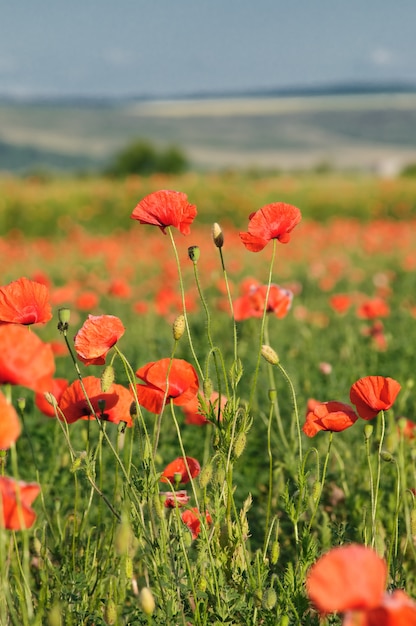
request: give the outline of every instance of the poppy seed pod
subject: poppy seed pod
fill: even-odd
[[[190,260],[195,264],[198,262],[200,255],[200,248],[196,245],[188,247],[188,255]]]
[[[150,616],[154,612],[155,606],[155,602],[154,597],[151,591],[147,586],[141,589],[139,596],[139,601],[143,611],[146,615]]]

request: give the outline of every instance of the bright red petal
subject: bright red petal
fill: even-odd
[[[12,405],[8,401],[4,395],[0,391],[0,449],[3,450],[9,449],[12,444],[16,442],[21,432],[21,428],[17,413]]]
[[[5,286],[0,287],[0,323],[14,323],[28,325],[39,323],[45,323],[52,318],[52,312],[49,297],[49,292],[47,287],[42,284],[23,277]]]
[[[179,229],[182,234],[187,235],[190,233],[190,226],[195,218],[197,213],[196,206],[188,203],[187,195],[185,193],[168,190],[161,190],[148,195],[139,202],[131,214],[131,218],[137,220],[143,224],[156,225],[165,233],[166,226],[173,226]]]
[[[375,608],[381,605],[387,579],[387,565],[372,549],[360,545],[352,544],[346,546],[338,547],[331,550],[317,561],[308,572],[306,583],[308,596],[317,609],[323,614],[338,612],[366,610]]]

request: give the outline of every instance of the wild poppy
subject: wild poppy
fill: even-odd
[[[197,373],[191,364],[181,359],[175,359],[165,358],[158,361],[149,363],[140,368],[136,372],[136,376],[146,383],[136,385],[137,393],[139,404],[152,413],[159,414],[163,408],[164,399],[168,404],[171,399],[175,405],[185,405],[197,395],[199,386]]]
[[[0,450],[6,450],[17,440],[21,432],[21,428],[18,416],[14,408],[3,393],[0,392]]]
[[[63,392],[59,402],[59,409],[63,413],[66,423],[73,423],[80,419],[94,419],[94,415],[90,405],[99,419],[115,423],[125,422],[129,428],[132,426],[132,418],[130,413],[130,409],[134,399],[130,391],[121,385],[113,383],[105,394],[101,389],[101,382],[100,378],[90,376],[83,378],[83,385],[89,400],[89,404],[86,398],[79,380],[75,381]]]
[[[387,579],[387,565],[371,548],[356,544],[351,544],[334,548],[318,560],[309,570],[306,581],[306,588],[310,600],[323,616],[336,612],[345,613],[343,626],[352,626],[356,624],[364,626],[414,626],[416,622],[416,606],[403,591],[397,591],[392,594],[385,594]]]
[[[352,426],[358,418],[358,416],[350,405],[344,403],[333,401],[327,402],[316,402],[312,409],[308,410],[305,423],[302,428],[303,432],[309,437],[314,437],[320,430],[338,432],[342,431]]]
[[[188,403],[182,406],[185,418],[185,424],[192,425],[203,426],[212,423],[211,420],[207,419],[206,413],[210,414],[213,413],[216,420],[221,420],[222,418],[221,412],[227,403],[227,398],[223,395],[221,395],[221,407],[218,415],[219,394],[217,392],[213,392],[208,402],[204,397],[202,405],[197,395]]]
[[[334,311],[340,314],[346,313],[350,307],[352,303],[352,297],[347,294],[335,294],[330,297],[329,301],[330,305]]]
[[[108,352],[117,342],[125,332],[125,328],[118,317],[111,315],[98,315],[100,316],[89,315],[81,328],[77,333],[74,340],[75,350],[79,359],[86,365],[100,365],[105,364],[106,356]]]
[[[198,461],[191,457],[178,457],[167,465],[162,473],[160,481],[165,482],[169,482],[172,484],[186,483],[200,474],[200,465]]]
[[[19,325],[0,325],[0,384],[20,385],[39,392],[48,390],[46,388],[55,371],[55,365],[53,353],[50,345],[45,343],[33,332]]]
[[[188,509],[183,512],[181,516],[182,520],[191,532],[193,541],[197,538],[200,533],[201,527],[201,515],[197,507],[193,507],[195,508]],[[207,510],[205,513],[205,520],[208,525],[212,523],[212,519]]]
[[[49,417],[55,417],[55,410],[53,406],[48,402],[45,396],[45,393],[51,393],[56,400],[58,404],[64,391],[69,385],[68,380],[63,378],[52,378],[49,384],[47,391],[41,392],[37,392],[35,395],[35,404],[40,411],[45,415]]]
[[[350,393],[350,401],[355,405],[358,415],[365,420],[370,420],[377,416],[381,410],[388,410],[393,404],[401,388],[400,384],[392,378],[380,376],[368,376],[360,379],[351,386]]]
[[[0,527],[10,530],[19,530],[31,528],[36,518],[36,514],[30,506],[40,492],[40,486],[36,483],[27,483],[23,481],[16,481],[15,479],[5,476],[0,476]]]
[[[253,317],[262,317],[266,299],[267,289],[267,285],[258,285],[254,283],[249,288],[247,292],[235,300],[233,305],[235,321],[241,321]],[[293,297],[293,293],[288,289],[283,288],[275,284],[271,284],[269,291],[267,305],[267,312],[272,313],[278,318],[284,318],[291,308]]]
[[[40,323],[45,323],[52,318],[52,311],[50,303],[48,288],[43,284],[22,277],[0,288],[0,323],[13,323],[25,325],[30,325]]]
[[[188,203],[188,199],[186,193],[169,190],[160,190],[148,195],[139,202],[131,214],[131,218],[137,220],[142,224],[146,224],[158,226],[165,235],[167,226],[174,226],[184,235],[190,234],[190,226],[195,218],[197,213],[196,206]]]
[[[357,310],[357,316],[362,319],[373,319],[381,317],[385,317],[389,315],[390,311],[389,307],[385,300],[379,297],[375,297],[377,298],[368,299],[361,303]]]
[[[271,239],[276,239],[282,243],[287,243],[290,239],[290,233],[301,220],[301,213],[299,209],[292,205],[281,202],[269,204],[250,214],[249,219],[248,232],[240,233],[240,237],[243,243],[248,250],[255,252],[261,251]]]
[[[189,502],[190,498],[186,490],[179,490],[172,492],[160,492],[160,495],[162,498],[163,503],[166,508],[175,508],[176,506],[180,507],[185,505]]]

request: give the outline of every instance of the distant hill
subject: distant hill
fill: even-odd
[[[308,88],[268,90],[259,90],[249,93],[195,94],[154,101],[148,98],[62,98],[26,100],[0,99],[0,171],[21,172],[42,168],[60,171],[101,170],[108,164],[114,154],[132,140],[140,138],[152,142],[157,148],[175,144],[185,152],[194,169],[246,168],[279,170],[329,167],[395,173],[408,163],[416,163],[416,89],[413,85],[395,84],[365,84],[354,83]]]

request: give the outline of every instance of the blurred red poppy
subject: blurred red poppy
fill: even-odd
[[[309,437],[314,437],[320,430],[338,432],[342,431],[352,426],[358,418],[358,416],[350,405],[344,403],[333,401],[325,402],[315,403],[312,409],[308,410],[305,423],[302,429],[305,434]]]
[[[343,626],[414,626],[416,622],[416,604],[402,591],[396,591],[392,594],[385,593],[387,578],[387,565],[371,548],[355,544],[351,544],[332,549],[318,560],[309,570],[306,581],[306,588],[310,600],[323,616],[337,612],[345,613]]]
[[[140,368],[136,372],[136,376],[145,382],[145,385],[140,384],[136,385],[139,404],[152,413],[159,414],[163,408],[164,404],[164,399],[168,404],[171,399],[175,405],[185,405],[197,395],[199,386],[197,374],[192,365],[185,361],[180,359],[175,359],[165,358],[158,361],[149,363]]]
[[[357,317],[364,319],[373,319],[381,317],[385,317],[390,314],[390,310],[388,305],[383,298],[375,297],[377,298],[368,299],[363,302],[357,309]]]
[[[351,296],[347,294],[335,294],[330,297],[329,301],[330,305],[334,311],[340,314],[343,314],[347,312],[351,305],[353,300]]]
[[[32,503],[40,492],[40,486],[36,483],[27,483],[23,481],[17,481],[12,478],[4,476],[0,476],[0,495],[1,499],[0,508],[0,527],[11,530],[19,530],[31,528],[37,516],[31,507]]]
[[[20,385],[40,392],[46,390],[47,384],[53,376],[55,369],[54,356],[50,345],[42,342],[40,338],[32,331],[19,325],[0,325],[0,384]]]
[[[0,323],[13,323],[27,325],[39,323],[45,323],[52,318],[52,312],[49,297],[49,292],[47,287],[43,284],[22,277],[0,288]]]
[[[0,450],[6,450],[17,440],[21,432],[21,428],[18,416],[14,408],[1,391],[0,394]]]
[[[68,380],[63,378],[52,378],[49,383],[46,390],[42,393],[38,392],[35,395],[35,404],[40,411],[45,415],[49,417],[55,417],[55,411],[53,406],[49,403],[45,397],[45,393],[51,393],[56,400],[57,404],[59,404],[62,395],[65,390],[69,384]]]
[[[141,200],[137,205],[131,214],[131,218],[137,220],[142,224],[156,225],[166,234],[165,228],[169,226],[174,226],[184,235],[190,234],[190,226],[197,214],[196,206],[188,203],[187,195],[185,193],[169,190],[161,190],[150,194]]]
[[[160,496],[162,497],[164,506],[167,508],[173,508],[177,506],[180,507],[185,505],[189,502],[190,498],[188,495],[186,490],[180,490],[173,492],[160,492]]]
[[[254,283],[249,288],[247,292],[235,300],[233,305],[235,321],[241,321],[253,317],[261,317],[263,314],[267,290],[267,285],[258,285]],[[267,306],[267,312],[272,313],[278,318],[285,318],[291,307],[293,298],[293,294],[289,289],[285,289],[275,284],[271,284],[268,297]]]
[[[211,420],[207,419],[206,414],[213,412],[217,421],[222,419],[222,410],[228,402],[227,398],[223,395],[221,395],[221,404],[219,414],[218,413],[219,394],[217,392],[213,392],[208,402],[205,398],[202,398],[205,406],[201,405],[200,399],[196,396],[188,403],[182,407],[184,414],[186,424],[191,425],[203,426],[212,423]]]
[[[113,383],[105,394],[101,389],[101,382],[100,378],[91,376],[83,378],[83,384],[90,403],[95,413],[99,419],[111,422],[117,424],[121,422],[126,423],[128,427],[132,427],[132,418],[130,413],[130,409],[134,399],[130,391],[121,385]],[[63,392],[59,404],[59,408],[62,412],[67,423],[73,423],[80,419],[95,419],[85,395],[78,379]]]
[[[200,474],[200,465],[198,461],[191,457],[178,457],[167,465],[162,473],[160,481],[165,482],[169,482],[173,484],[186,483]]]
[[[377,416],[381,410],[388,410],[393,404],[402,386],[395,380],[391,378],[380,376],[368,376],[360,379],[351,386],[350,393],[350,401],[355,405],[358,415],[365,420],[370,420]]]
[[[292,205],[281,202],[268,204],[249,216],[248,232],[239,233],[241,240],[248,250],[255,252],[261,251],[271,239],[276,239],[282,243],[287,243],[290,239],[290,233],[301,220],[301,213],[299,209]]]
[[[76,335],[74,340],[76,353],[79,359],[86,365],[100,365],[105,364],[106,356],[108,352],[124,334],[125,328],[119,318],[112,315],[100,315],[98,316],[90,315]]]
[[[199,508],[193,507],[195,508],[185,510],[181,516],[182,521],[184,522],[191,532],[193,541],[197,538],[200,533],[201,527],[201,514],[198,509]],[[205,513],[205,520],[208,525],[212,523],[212,519],[207,510]]]

